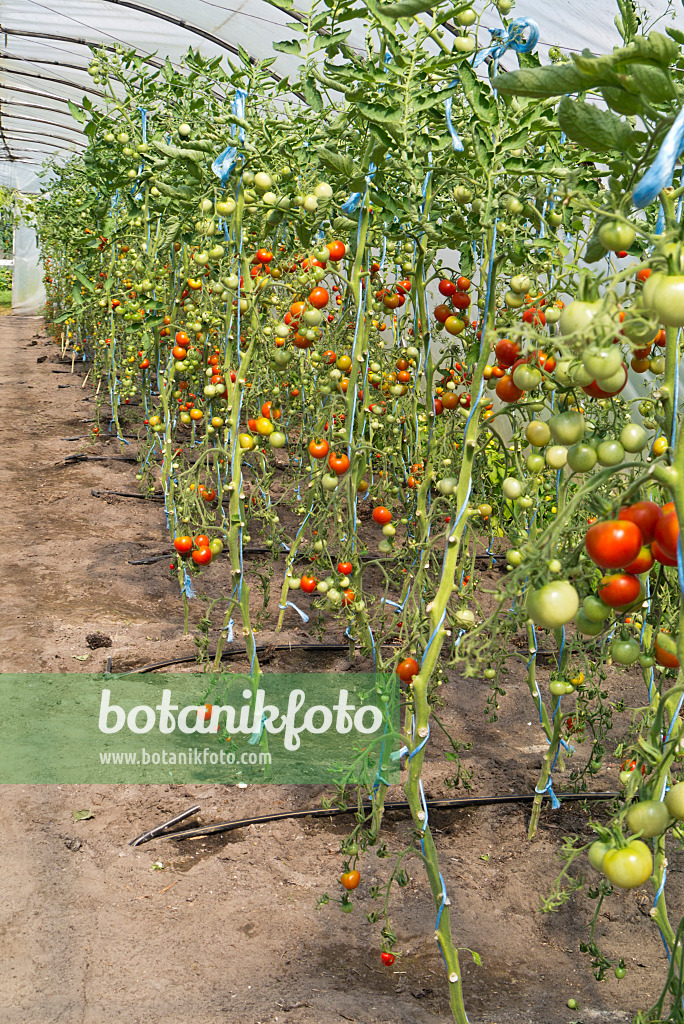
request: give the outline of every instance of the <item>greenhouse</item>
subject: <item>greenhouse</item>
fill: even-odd
[[[4,534],[15,541],[3,573],[0,906],[3,1012],[7,1024],[219,1024],[428,1024],[439,1019],[464,1024],[684,1024],[684,558],[678,518],[684,515],[684,13],[676,0],[240,0],[61,0],[0,0],[0,379]]]

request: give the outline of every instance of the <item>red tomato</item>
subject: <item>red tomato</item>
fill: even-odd
[[[397,665],[396,673],[403,682],[410,682],[419,670],[418,662],[413,657],[409,657],[403,660]]]
[[[471,285],[471,281],[466,277],[460,276],[457,281],[457,288],[462,291],[466,291],[470,289]]]
[[[381,954],[381,961],[383,965],[390,966],[394,964],[395,960],[395,956],[392,952],[383,951]]]
[[[199,549],[192,552],[192,557],[194,562],[199,565],[208,565],[212,559],[212,552],[208,546],[201,546]]]
[[[193,544],[193,539],[189,536],[181,536],[174,539],[174,546],[177,552],[181,554],[187,554],[192,550]]]
[[[457,289],[455,284],[451,281],[443,278],[440,282],[438,287],[440,294],[446,297],[453,296]]]
[[[617,569],[622,568],[636,559],[639,554],[643,544],[641,532],[636,524],[628,520],[619,519],[596,523],[588,529],[585,538],[585,547],[592,561],[601,568]]]
[[[340,879],[341,884],[348,890],[356,889],[360,883],[361,878],[359,870],[353,870],[343,873]]]
[[[334,262],[341,260],[344,256],[346,252],[346,246],[342,241],[338,240],[326,244],[326,247],[330,254],[330,259]]]
[[[199,535],[194,538],[194,542],[197,547],[208,546],[210,542],[208,536],[204,535]]]
[[[443,411],[443,403],[441,399],[437,398],[434,401],[434,411],[435,415],[440,415]]]
[[[383,506],[378,506],[373,509],[372,517],[375,522],[380,525],[386,525],[391,521],[392,517],[390,510]]]
[[[643,546],[634,561],[624,567],[626,572],[636,575],[647,572],[651,569],[654,563],[655,559],[651,549],[647,546]]]
[[[343,453],[341,454],[334,452],[329,456],[328,464],[331,470],[338,475],[343,475],[349,469],[350,461],[347,455]]]
[[[318,459],[322,459],[326,457],[329,451],[329,443],[324,439],[319,439],[313,438],[309,444],[309,452],[312,458]]]
[[[672,511],[662,516],[657,523],[655,529],[655,539],[658,545],[668,556],[676,559],[679,536],[679,525],[676,512]]]
[[[353,590],[348,588],[343,591],[343,605],[346,606],[350,605],[355,599],[355,595]]]
[[[507,339],[502,339],[497,342],[495,350],[495,355],[500,366],[505,369],[511,367],[518,359],[520,355],[519,345]]]
[[[324,287],[316,287],[310,292],[308,299],[309,303],[317,309],[322,309],[329,302],[329,293]]]
[[[436,320],[440,323],[445,323],[448,318],[452,315],[452,311],[448,306],[441,304],[434,308],[434,316]]]
[[[471,302],[470,297],[466,292],[457,292],[452,298],[452,304],[456,309],[463,310],[468,308]]]
[[[177,345],[173,348],[172,352],[174,359],[181,361],[185,359],[187,355],[187,348]]]
[[[188,335],[184,332],[178,331],[175,336],[175,341],[177,345],[187,348],[190,343],[190,339]]]
[[[306,575],[301,576],[300,584],[301,590],[306,593],[312,593],[316,590],[317,581],[314,577]]]
[[[641,592],[641,586],[639,581],[635,576],[625,573],[618,573],[603,578],[597,592],[600,599],[606,604],[613,608],[620,608],[632,604],[638,599]]]
[[[630,521],[636,524],[641,532],[643,543],[647,545],[654,539],[656,526],[662,514],[660,507],[655,502],[646,500],[637,502],[630,506],[621,509],[617,519]]]
[[[266,249],[262,248],[257,251],[256,256],[257,260],[262,264],[266,264],[270,263],[273,259],[273,253]]]
[[[338,571],[343,575],[348,576],[353,572],[353,566],[351,562],[347,561],[340,561],[337,567]]]
[[[531,307],[524,312],[522,318],[523,322],[544,326],[546,322],[545,315],[541,307],[537,308]]]

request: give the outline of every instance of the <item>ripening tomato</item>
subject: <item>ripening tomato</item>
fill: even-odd
[[[208,565],[212,559],[212,553],[210,547],[207,545],[199,548],[191,553],[194,562],[199,565]]]
[[[315,590],[318,582],[313,576],[303,575],[300,580],[300,588],[305,593],[313,593]]]
[[[639,528],[644,544],[649,544],[654,539],[656,526],[662,514],[660,507],[655,502],[646,500],[637,502],[621,509],[618,515],[618,519],[631,521]]]
[[[597,523],[590,527],[585,536],[585,546],[591,560],[601,568],[617,569],[622,568],[633,561],[639,554],[643,544],[641,532],[636,524],[628,520],[617,519]]]
[[[525,393],[513,383],[512,376],[505,375],[498,380],[496,387],[496,394],[503,402],[510,403],[517,401]]]
[[[353,890],[357,888],[360,883],[361,878],[359,870],[353,870],[343,873],[340,879],[341,884],[348,890]]]
[[[403,682],[410,682],[420,669],[418,663],[413,657],[409,657],[403,660],[397,665],[396,673]]]
[[[345,607],[350,605],[355,599],[355,595],[353,590],[348,588],[343,591],[343,604]]]
[[[650,571],[654,563],[655,559],[653,554],[648,546],[643,546],[634,561],[624,567],[626,572],[636,575]]]
[[[348,471],[350,464],[349,457],[343,453],[341,454],[334,452],[330,454],[328,462],[330,468],[336,475],[342,475]]]
[[[178,331],[175,336],[175,343],[180,346],[187,348],[190,343],[190,339],[188,335],[184,332]]]
[[[451,281],[443,278],[440,282],[438,287],[440,294],[446,297],[450,297],[454,295],[457,290],[456,285]]]
[[[174,546],[177,552],[181,554],[187,554],[192,550],[193,544],[193,539],[189,536],[181,536],[174,539]]]
[[[671,511],[661,517],[658,521],[655,528],[655,539],[660,548],[669,556],[676,559],[679,536],[679,525],[677,515],[675,511]]]
[[[655,560],[664,565],[669,566],[677,566],[677,557],[670,557],[658,544],[654,539],[650,546],[651,551]]]
[[[520,356],[520,350],[518,345],[508,339],[503,338],[498,341],[495,348],[495,355],[500,366],[505,369],[513,366]]]
[[[471,285],[471,281],[466,277],[460,276],[456,283],[458,289],[462,291],[466,291],[470,289]]]
[[[372,515],[373,520],[378,524],[383,526],[390,522],[392,518],[392,514],[389,509],[383,506],[378,506],[374,508]]]
[[[606,604],[613,608],[622,608],[632,604],[638,599],[641,593],[641,584],[637,577],[627,573],[617,573],[603,578],[597,592],[600,599]]]
[[[312,458],[319,459],[323,459],[328,455],[329,449],[329,444],[327,440],[314,438],[309,444],[309,452]]]
[[[654,653],[656,660],[661,666],[672,669],[678,668],[680,664],[677,653],[677,642],[672,636],[666,633],[659,632],[657,636],[654,648]]]

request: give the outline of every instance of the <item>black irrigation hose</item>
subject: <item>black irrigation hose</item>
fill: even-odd
[[[66,457],[62,462],[55,463],[56,466],[69,465],[86,461],[122,461],[130,463],[138,463],[138,459],[132,456],[116,455],[95,456],[85,454],[77,453]]]
[[[333,807],[294,811],[288,811],[233,821],[220,822],[211,825],[151,836],[150,838],[177,840],[212,836],[256,824],[263,824],[283,820],[309,817],[318,818],[337,816],[343,814],[356,814],[357,808],[353,807],[345,808]],[[537,793],[474,797],[434,799],[426,800],[427,807],[433,809],[453,809],[511,803],[534,803]],[[562,801],[605,801],[617,798],[620,794],[616,790],[592,793],[557,793],[558,799]],[[385,810],[407,810],[411,807],[406,800],[385,804]],[[130,845],[137,845],[140,840],[145,841],[143,837],[139,837]],[[364,809],[370,810],[370,805],[364,805]]]
[[[163,501],[163,495],[156,494],[150,495],[143,495],[138,493],[124,492],[105,490],[103,491],[95,489],[91,489],[91,495],[95,497],[118,496],[142,500],[146,500]],[[131,563],[134,564],[141,564],[139,563]],[[166,555],[162,557],[167,557]]]
[[[298,643],[300,644],[264,645],[257,645],[256,650],[257,654],[267,652],[285,652],[299,650],[306,650],[311,652],[322,651],[330,651],[337,652],[349,650],[349,643],[328,643],[316,644]],[[196,662],[196,654],[193,654],[174,659],[146,665],[120,674],[122,675],[141,674],[153,671],[157,669],[179,664]],[[222,660],[247,654],[246,647],[225,649],[222,653]],[[207,654],[208,659],[214,659],[215,652]],[[388,647],[393,645],[384,644],[380,646]]]

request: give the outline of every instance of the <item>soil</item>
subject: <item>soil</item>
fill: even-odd
[[[433,939],[434,911],[422,865],[414,859],[407,888],[393,890],[391,913],[401,955],[390,969],[379,963],[379,925],[368,923],[372,886],[387,878],[392,861],[365,852],[354,914],[343,915],[336,904],[315,908],[323,891],[339,896],[340,843],[350,819],[307,819],[252,826],[215,838],[185,842],[156,840],[135,849],[128,844],[137,834],[198,802],[202,823],[320,805],[323,787],[119,786],[3,786],[0,790],[0,941],[3,1024],[220,1024],[336,1024],[419,1024],[450,1019],[441,958]],[[3,564],[4,615],[0,635],[3,672],[77,672],[127,668],[194,653],[193,635],[183,635],[183,610],[166,562],[129,564],[170,549],[163,509],[159,503],[93,496],[91,490],[136,492],[135,465],[118,460],[63,463],[70,454],[121,454],[115,440],[89,441],[94,393],[42,332],[40,319],[11,317],[0,326],[0,513],[11,548]],[[613,895],[602,905],[596,940],[608,957],[625,957],[627,977],[596,982],[578,944],[586,939],[595,901],[573,894],[558,914],[537,912],[562,864],[557,855],[565,834],[591,838],[586,807],[566,803],[556,812],[545,806],[537,840],[527,842],[528,806],[512,804],[431,813],[430,818],[450,899],[454,934],[459,946],[477,951],[482,965],[461,954],[466,1003],[472,1024],[557,1024],[625,1021],[659,995],[668,962],[648,912],[653,898],[647,889]],[[451,678],[443,685],[441,720],[460,741],[474,744],[463,756],[476,795],[533,791],[546,745],[525,684],[523,659],[513,657],[497,722],[488,722],[484,710],[488,687],[476,678]],[[424,766],[427,796],[455,795],[446,783],[448,741],[435,731]],[[350,667],[343,656],[291,653],[274,656],[267,671]],[[388,811],[384,836],[391,851],[412,843],[407,814]],[[668,895],[674,921],[682,901],[683,853],[669,851]],[[637,677],[612,673],[606,689],[636,706],[644,701]],[[597,790],[615,789],[619,767],[611,760],[593,783]],[[111,646],[93,646],[92,633],[111,638]],[[73,811],[89,809],[93,817],[74,822]],[[204,608],[198,600],[190,604],[194,623]],[[303,638],[296,618],[287,637]],[[400,787],[393,787],[388,801],[404,798]],[[556,789],[565,789],[563,774],[555,774]]]

